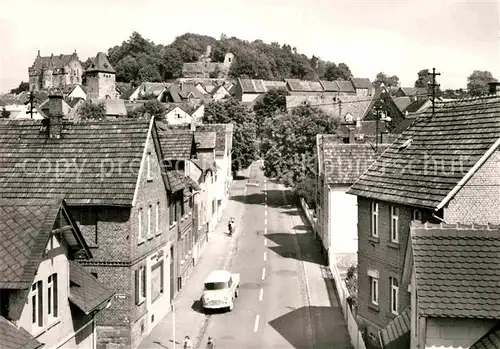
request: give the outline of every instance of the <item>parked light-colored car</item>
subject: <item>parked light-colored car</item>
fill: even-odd
[[[234,299],[238,297],[239,293],[240,274],[232,274],[228,271],[224,270],[215,270],[209,275],[204,284],[204,288],[202,298],[203,309],[216,309],[227,308],[232,311],[234,304]]]

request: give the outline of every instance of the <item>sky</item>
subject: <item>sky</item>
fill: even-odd
[[[442,88],[465,88],[468,76],[475,70],[488,70],[500,81],[500,0],[479,1],[469,0],[360,1],[348,0],[185,0],[181,1],[163,0],[101,0],[23,0],[11,1],[1,0],[2,4],[0,14],[0,92],[5,92],[28,80],[28,70],[40,49],[42,56],[73,53],[75,49],[82,61],[124,41],[135,31],[156,43],[169,44],[178,36],[188,32],[220,38],[222,33],[251,41],[260,39],[266,42],[287,43],[309,57],[313,54],[325,60],[347,64],[355,77],[366,77],[373,81],[378,72],[399,76],[402,86],[413,86],[418,70],[435,68],[442,75],[437,78]]]

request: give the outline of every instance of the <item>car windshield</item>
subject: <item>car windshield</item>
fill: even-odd
[[[212,282],[210,283],[205,283],[205,290],[220,290],[224,289],[228,287],[226,282]]]

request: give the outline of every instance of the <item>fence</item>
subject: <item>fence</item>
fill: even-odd
[[[313,212],[309,207],[303,198],[301,196],[300,200],[301,206],[315,234],[316,233],[317,234],[318,233],[317,228],[317,220],[314,216]]]
[[[355,349],[366,349],[364,341],[347,300],[349,296],[349,292],[345,283],[341,278],[339,269],[335,263],[330,263],[330,271],[335,283],[335,287],[342,307],[342,311],[346,322],[351,342],[351,343]],[[317,222],[313,215],[312,210],[308,206],[304,199],[300,198],[302,208],[312,228],[316,231]]]

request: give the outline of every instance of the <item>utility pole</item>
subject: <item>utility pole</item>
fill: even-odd
[[[435,114],[435,105],[436,91],[436,87],[438,87],[441,85],[437,84],[436,83],[436,76],[440,76],[442,74],[440,73],[436,73],[436,69],[434,68],[433,67],[432,72],[427,74],[432,76],[432,83],[428,84],[431,86],[432,86],[432,116],[436,115]]]

